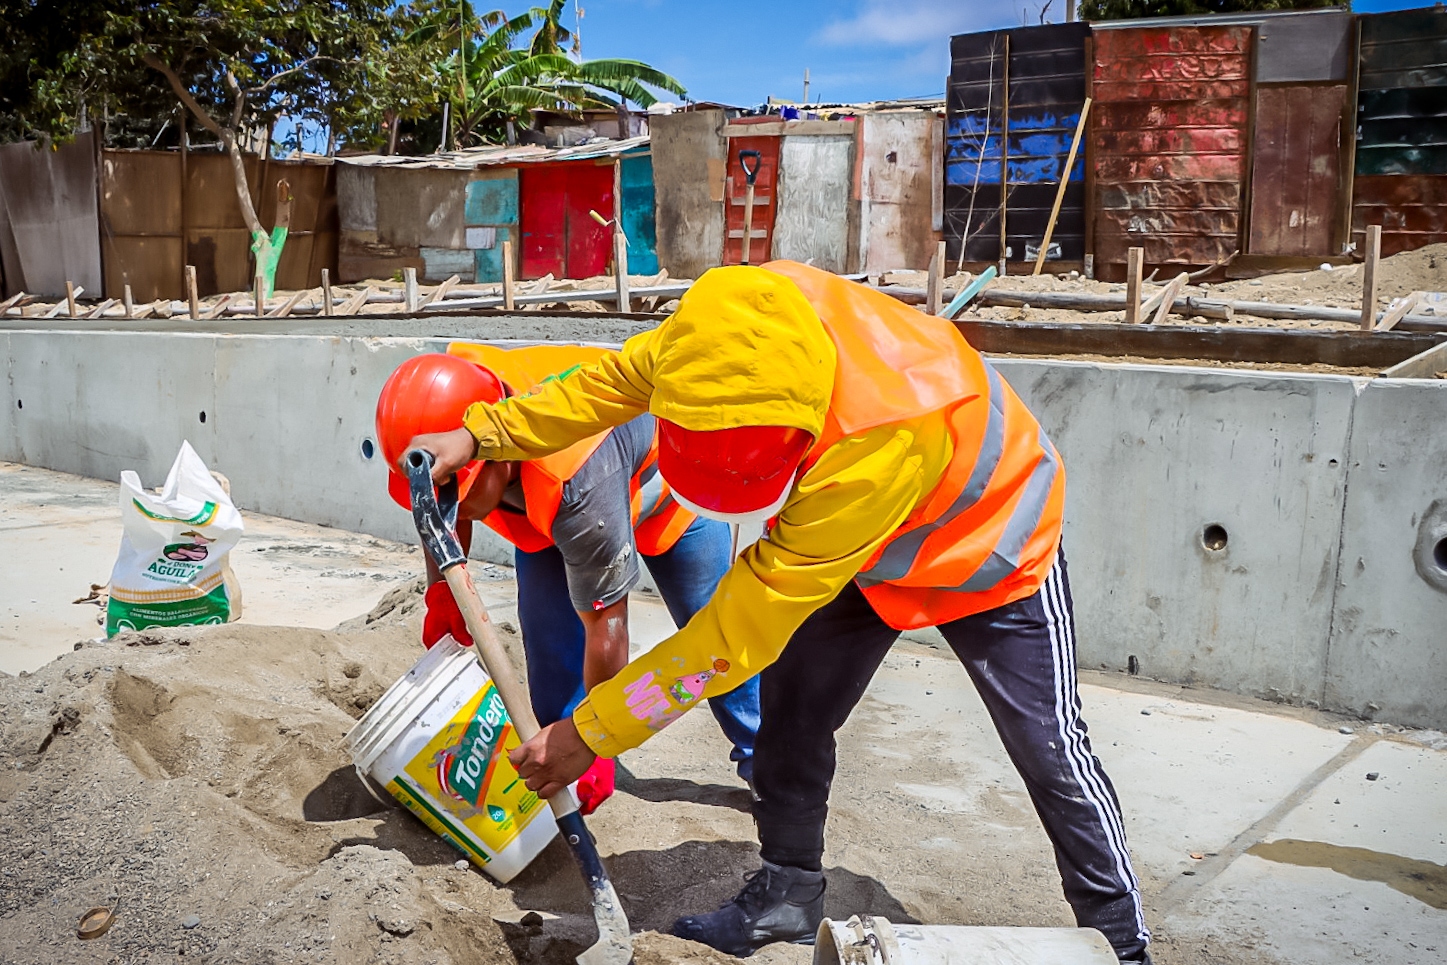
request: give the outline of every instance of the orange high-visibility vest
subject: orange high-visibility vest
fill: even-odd
[[[554,545],[550,533],[561,503],[565,484],[574,477],[607,437],[609,430],[590,437],[554,454],[521,463],[520,478],[527,513],[500,506],[482,522],[524,552],[536,552]],[[597,346],[537,345],[511,349],[468,343],[451,343],[447,352],[489,368],[514,391],[526,393],[550,378],[556,377],[579,365],[591,363],[610,350]],[[630,511],[638,553],[649,556],[660,555],[672,547],[697,517],[676,502],[665,483],[651,494],[644,491],[657,474],[657,435],[656,430],[647,457],[630,478]]]
[[[943,623],[1027,597],[1039,589],[1055,560],[1062,526],[1065,476],[1059,456],[1032,414],[987,361],[944,319],[919,312],[882,293],[843,280],[830,273],[791,262],[773,262],[762,266],[792,279],[814,308],[837,350],[836,378],[823,432],[806,461],[806,467],[841,438],[945,409],[955,453],[936,487],[866,563],[855,579],[874,609],[892,628],[911,629]]]

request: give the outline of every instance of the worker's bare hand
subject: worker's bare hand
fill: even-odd
[[[470,431],[465,428],[460,428],[448,432],[424,434],[413,437],[406,450],[421,449],[433,454],[434,460],[432,476],[433,482],[439,485],[445,482],[454,474],[476,458],[477,443]],[[405,463],[401,468],[405,474]]]
[[[581,738],[571,718],[564,718],[544,728],[530,740],[522,744],[509,754],[509,759],[524,779],[527,787],[543,798],[550,798],[578,779],[593,764],[596,756]]]

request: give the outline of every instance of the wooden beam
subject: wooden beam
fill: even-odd
[[[322,304],[322,311],[324,316],[331,317],[334,313],[333,295],[330,282],[329,269],[322,267],[321,272]]]
[[[1386,369],[1380,375],[1385,378],[1434,378],[1440,373],[1447,372],[1447,341],[1444,341]]]
[[[68,280],[66,282],[66,299],[68,308],[68,312],[71,318],[77,317],[77,310],[76,299],[79,291],[83,291],[83,288],[78,290],[76,286]]]
[[[196,266],[187,264],[184,269],[185,283],[188,301],[190,319],[200,320],[199,300]]]
[[[233,303],[237,296],[236,293],[225,293],[205,314],[206,319],[213,319],[219,317],[226,308]]]
[[[416,268],[406,266],[403,270],[403,277],[404,311],[409,314],[417,312],[419,308],[418,290]]]
[[[106,299],[95,308],[86,313],[84,317],[87,319],[96,319],[102,317],[105,311],[115,304],[117,300],[113,298]]]
[[[257,273],[254,277],[254,286],[253,293],[254,297],[253,310],[254,316],[258,318],[264,317],[266,304],[265,293],[265,284],[264,277],[261,273]]]
[[[1366,243],[1364,255],[1362,299],[1360,326],[1363,331],[1371,330],[1376,319],[1376,308],[1378,288],[1377,266],[1380,255],[1381,225],[1369,225],[1366,229]]]
[[[502,290],[502,303],[505,310],[510,311],[515,310],[515,301],[513,263],[513,245],[510,239],[503,239],[502,246],[501,268],[502,274],[501,286]]]
[[[460,276],[454,274],[433,289],[419,302],[418,311],[439,299],[444,298],[449,291],[460,282]]]
[[[129,283],[123,284],[123,300],[125,311],[125,318],[130,319],[135,318],[134,311],[134,305],[132,289]]]
[[[1391,331],[1421,300],[1424,293],[1419,291],[1402,297],[1390,305],[1374,328],[1375,331]]]
[[[343,316],[356,315],[372,294],[374,289],[370,286],[365,286],[363,290],[355,294],[342,305],[339,314]]]
[[[621,231],[614,233],[614,247],[615,285],[618,312],[628,312],[632,310],[627,269],[627,247],[626,240]]]
[[[275,309],[267,313],[267,317],[279,318],[288,316],[296,306],[309,292],[308,290],[299,290],[290,296],[279,306]]]
[[[945,242],[941,241],[937,244],[935,253],[930,261],[927,280],[926,313],[932,315],[940,315],[943,302],[942,293],[946,246]]]
[[[1130,247],[1127,253],[1127,270],[1125,320],[1127,324],[1139,324],[1141,313],[1141,287],[1143,264],[1143,247]]]
[[[1176,299],[1190,278],[1187,273],[1180,273],[1163,287],[1159,293],[1152,298],[1157,304],[1149,308],[1142,306],[1142,314],[1155,310],[1150,324],[1159,325],[1163,323],[1173,307]]]
[[[1045,261],[1066,190],[1070,174],[1086,125],[1086,121],[1092,102],[1091,98],[1087,97],[1084,102],[1064,168],[1062,172],[1044,236],[1032,274],[1038,276]]]
[[[21,291],[0,302],[0,316],[7,312],[25,297],[25,292]]]

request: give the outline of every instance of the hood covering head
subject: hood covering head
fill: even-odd
[[[689,430],[704,431],[751,425],[793,426],[820,437],[833,390],[837,360],[835,346],[812,307],[791,279],[753,265],[716,268],[705,273],[682,298],[678,309],[659,330],[650,412]]]

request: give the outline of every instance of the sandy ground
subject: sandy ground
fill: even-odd
[[[1361,307],[1363,266],[1359,264],[1330,269],[1272,274],[1253,279],[1188,285],[1182,293],[1205,298],[1320,306],[1357,310]],[[1447,292],[1447,244],[1436,244],[1382,259],[1378,268],[1379,311],[1393,300],[1414,291]],[[1094,281],[1076,277],[1043,274],[1039,276],[1012,275],[994,282],[993,287],[1013,291],[1083,292],[1101,294],[1123,294],[1125,284]],[[969,316],[993,320],[1122,323],[1125,312],[1086,313],[1030,308],[984,307],[967,309]],[[1231,322],[1203,318],[1169,315],[1165,324],[1351,330],[1355,324],[1321,321],[1264,320],[1242,315]],[[925,272],[890,272],[885,280],[889,283],[922,288],[928,279]],[[1147,294],[1171,279],[1171,274],[1161,271],[1142,291]],[[945,288],[956,288],[967,279],[959,276],[946,281]]]
[[[335,630],[242,626],[143,632],[83,645],[32,674],[0,679],[0,960],[28,965],[111,963],[565,963],[594,938],[585,893],[559,841],[507,887],[497,886],[401,808],[376,802],[355,778],[340,739],[419,652],[420,584],[411,580],[388,593],[372,613]],[[1122,677],[1087,675],[1083,690],[1095,742],[1121,793],[1159,961],[1168,965],[1323,964],[1350,959],[1436,964],[1447,950],[1447,737],[1337,719]],[[829,833],[827,915],[870,913],[901,922],[1069,926],[1047,842],[977,700],[949,655],[919,644],[900,643],[843,732]],[[708,715],[693,713],[621,761],[619,791],[590,821],[635,930],[638,965],[732,960],[660,934],[677,915],[710,908],[733,894],[757,861],[746,792],[727,760],[727,746]],[[92,906],[113,906],[119,921],[98,941],[78,941],[75,922]],[[808,950],[775,945],[751,960],[762,965],[803,965]],[[635,636],[658,639],[661,606],[643,597]],[[512,585],[502,581],[482,590],[496,615],[506,608]],[[1284,857],[1255,857],[1248,846],[1286,838]],[[1296,839],[1316,842],[1326,857],[1291,856]]]

